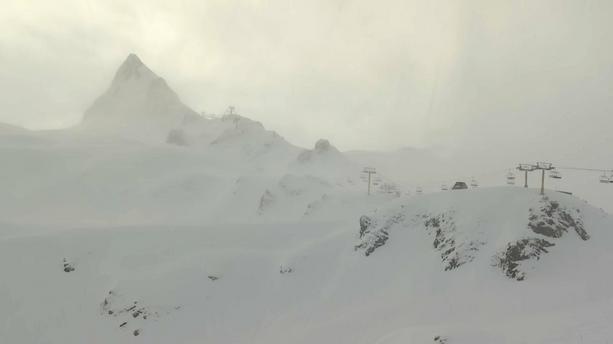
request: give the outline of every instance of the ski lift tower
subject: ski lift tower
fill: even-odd
[[[371,191],[371,176],[372,174],[376,174],[376,169],[372,167],[365,167],[362,172],[368,174],[368,195],[370,195]]]
[[[537,162],[535,169],[537,169],[541,170],[542,174],[541,186],[541,190],[540,194],[543,195],[544,195],[544,185],[545,175],[545,171],[551,170],[555,169],[554,168],[551,163],[543,162]]]
[[[519,164],[517,168],[516,169],[524,172],[525,179],[524,188],[528,188],[528,179],[527,181],[528,172],[531,172],[537,169],[538,168],[534,165],[530,164]]]
[[[240,120],[240,117],[236,116],[237,114],[236,110],[234,106],[230,105],[225,112],[225,116],[229,116],[234,124],[235,125],[235,129],[238,129],[239,124]]]

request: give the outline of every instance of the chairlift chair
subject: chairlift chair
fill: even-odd
[[[479,186],[477,182],[473,177],[470,184],[470,186],[473,188],[477,188]]]
[[[443,191],[447,191],[448,190],[448,186],[446,184],[442,184],[441,186],[441,190]]]
[[[549,177],[555,179],[561,179],[562,177],[559,171],[557,170],[551,170],[549,173]]]
[[[423,191],[421,187],[417,187],[416,189],[416,193],[418,194],[422,194]]]
[[[608,177],[606,173],[603,173],[600,177],[600,183],[609,183],[613,182],[613,181],[609,176]]]
[[[515,174],[511,171],[509,171],[506,176],[507,181],[507,185],[515,185]]]

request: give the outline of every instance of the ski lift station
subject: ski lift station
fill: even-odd
[[[452,188],[452,190],[459,190],[468,189],[468,187],[466,183],[461,181],[457,181]]]

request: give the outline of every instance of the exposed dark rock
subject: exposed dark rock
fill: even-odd
[[[366,230],[370,227],[372,223],[372,219],[367,216],[363,215],[364,216],[361,216],[359,221],[360,223],[360,237],[361,239],[364,235]]]
[[[265,190],[264,194],[261,196],[258,208],[258,213],[261,214],[270,206],[274,203],[275,199],[274,195],[268,190]]]
[[[133,331],[133,335],[136,336],[138,336],[140,333],[140,329],[137,329]]]
[[[547,248],[554,246],[554,244],[544,239],[536,238],[527,238],[508,244],[506,249],[497,255],[495,259],[497,266],[501,268],[506,275],[510,278],[520,281],[524,280],[526,276],[525,272],[520,270],[520,263],[529,260],[539,260],[541,255],[548,252]]]
[[[373,234],[373,239],[371,245],[369,245],[365,251],[365,255],[368,256],[372,253],[379,247],[384,245],[389,238],[389,234],[387,230],[381,229],[381,230]]]
[[[436,250],[440,252],[442,261],[446,271],[458,268],[462,265],[473,260],[480,248],[484,243],[478,240],[459,243],[456,243],[455,236],[456,227],[453,221],[453,211],[436,215],[421,214],[416,216],[415,220],[419,222],[423,221],[425,227],[429,234],[434,235],[433,245]],[[387,218],[383,225],[379,226],[376,220],[367,216],[360,217],[360,229],[359,234],[362,241],[354,247],[356,250],[363,249],[367,257],[378,248],[384,245],[389,238],[391,228],[395,225],[402,223],[405,219],[404,213],[398,213]]]
[[[75,271],[75,269],[73,265],[70,262],[69,263],[65,257],[63,260],[63,268],[64,272],[68,273],[74,271]]]
[[[354,247],[355,250],[362,249],[365,251],[365,255],[368,256],[374,252],[379,247],[383,246],[389,238],[389,231],[392,226],[399,223],[404,219],[404,214],[399,213],[389,217],[379,229],[373,229],[376,225],[376,221],[374,221],[370,218],[366,216],[362,216],[360,219],[360,237],[363,241]]]
[[[434,342],[438,344],[446,344],[448,342],[448,338],[446,337],[439,336],[435,336],[434,338]]]
[[[572,228],[582,240],[588,240],[590,237],[583,225],[583,222],[578,209],[574,209],[574,212],[561,206],[558,202],[549,200],[548,198],[541,199],[542,206],[538,209],[530,209],[530,213],[528,227],[535,233],[551,238],[560,238]]]
[[[559,239],[571,230],[575,231],[581,240],[587,240],[591,239],[584,227],[580,211],[579,209],[569,209],[562,206],[557,202],[545,197],[540,201],[541,205],[537,209],[533,208],[529,209],[528,227],[535,233],[551,239]],[[526,238],[515,242],[509,243],[506,249],[495,257],[495,264],[502,269],[505,274],[510,278],[520,281],[526,279],[526,272],[521,270],[521,262],[529,260],[539,260],[542,254],[548,253],[548,248],[556,245],[551,240],[547,240],[540,238]]]
[[[101,315],[114,319],[118,322],[120,327],[127,327],[129,321],[133,328],[138,326],[140,322],[157,319],[162,315],[171,313],[171,310],[166,307],[152,307],[144,304],[138,301],[130,301],[126,304],[125,300],[116,292],[110,290],[108,294],[101,304]],[[179,310],[180,306],[172,307],[173,311]],[[140,333],[140,329],[136,330]]]
[[[280,272],[281,274],[292,273],[294,271],[293,268],[289,267],[286,267],[282,265],[280,267]]]
[[[448,212],[437,215],[425,216],[420,216],[424,219],[424,225],[427,231],[434,235],[433,247],[440,252],[445,271],[456,269],[466,263],[473,261],[480,248],[485,243],[480,241],[469,241],[465,243],[457,244],[455,238],[456,227],[453,218],[453,212]]]

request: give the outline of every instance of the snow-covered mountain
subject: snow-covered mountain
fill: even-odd
[[[88,109],[80,126],[66,130],[32,131],[0,124],[0,272],[0,343],[203,343],[543,343],[604,343],[613,337],[609,267],[613,264],[613,220],[609,214],[576,197],[548,190],[545,198],[532,189],[505,187],[438,192],[438,180],[455,173],[451,162],[429,151],[408,149],[392,152],[341,152],[324,138],[309,149],[298,148],[258,122],[234,113],[204,119],[181,102],[175,93],[134,55],[130,55],[118,70],[110,88]],[[371,196],[360,172],[368,164],[377,167]],[[436,184],[423,195],[407,196],[401,189],[429,182]]]
[[[248,155],[264,154],[269,150],[281,149],[295,155],[299,149],[290,144],[276,133],[268,130],[260,123],[236,114],[230,114],[220,117],[204,118],[181,102],[177,94],[170,88],[165,80],[154,73],[134,54],[130,54],[117,71],[109,89],[97,99],[85,113],[81,124],[77,129],[97,134],[116,135],[127,139],[150,143],[166,143],[181,146],[206,146],[211,145],[239,150]]]
[[[613,220],[611,216],[571,196],[552,192],[542,199],[535,190],[516,188],[485,188],[396,199],[390,203],[375,197],[344,206],[355,210],[360,203],[367,203],[372,209],[349,220],[275,222],[184,226],[170,225],[68,229],[64,227],[4,225],[0,227],[0,269],[3,273],[0,297],[0,338],[4,342],[81,343],[91,341],[122,343],[144,342],[149,343],[436,343],[460,344],[501,343],[604,343],[613,336],[611,305],[613,298],[609,268],[612,264]]]
[[[4,222],[74,226],[87,225],[174,223],[179,224],[261,221],[265,219],[296,220],[306,216],[319,216],[308,206],[328,200],[346,199],[342,194],[357,194],[364,189],[357,182],[357,170],[348,170],[348,160],[332,146],[317,144],[312,161],[301,161],[303,150],[291,144],[275,132],[266,129],[261,123],[236,114],[205,118],[185,106],[163,80],[142,63],[136,55],[130,55],[119,68],[109,89],[86,112],[81,126],[71,129],[43,132],[30,131],[10,126],[0,128],[0,153],[5,164],[0,181],[4,196],[0,201],[0,216]],[[275,202],[281,204],[294,204],[295,211],[289,212],[275,206]],[[276,201],[267,200],[268,195]]]
[[[81,126],[83,129],[95,131],[104,131],[136,135],[140,138],[156,138],[165,137],[170,129],[181,126],[185,122],[193,121],[199,119],[199,115],[181,102],[177,94],[170,88],[165,80],[157,75],[146,66],[142,62],[136,55],[130,54],[117,71],[108,90],[96,100],[85,113]]]

